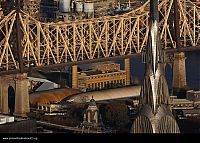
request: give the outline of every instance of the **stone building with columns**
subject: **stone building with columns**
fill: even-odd
[[[125,86],[128,85],[130,85],[130,72],[128,72],[125,70],[121,70],[120,68],[120,64],[114,63],[110,63],[106,64],[102,64],[98,65],[91,70],[78,72],[78,89],[79,89],[84,92],[89,91],[99,90]],[[126,67],[126,64],[125,65]]]

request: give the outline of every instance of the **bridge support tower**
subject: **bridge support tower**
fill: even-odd
[[[73,65],[72,68],[72,88],[77,89],[78,89],[78,66],[77,65]]]
[[[28,81],[27,74],[25,73],[21,74],[13,75],[1,76],[0,79],[0,112],[4,114],[8,114],[10,113],[9,104],[9,93],[8,88],[11,86],[14,90],[15,94],[13,95],[15,96],[14,99],[14,115],[24,117],[26,117],[28,112],[30,112],[29,99],[28,85]]]
[[[126,66],[124,68],[126,72],[126,85],[130,85],[130,58],[126,58],[124,62],[124,66]]]
[[[187,89],[186,74],[185,59],[186,59],[185,54],[184,52],[177,52],[179,53],[174,53],[174,57],[173,70],[173,90],[176,92],[178,92],[182,90],[186,90]]]

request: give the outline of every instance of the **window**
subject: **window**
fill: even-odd
[[[42,106],[38,106],[38,109],[41,110],[42,110]]]
[[[46,110],[46,106],[42,106],[43,110]]]
[[[92,88],[94,88],[94,83],[92,83]]]
[[[50,111],[50,107],[47,107],[47,111]]]
[[[97,83],[95,83],[95,89],[97,87]]]

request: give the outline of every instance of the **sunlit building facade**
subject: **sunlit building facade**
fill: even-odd
[[[96,66],[94,69],[86,71],[79,72],[78,75],[78,88],[82,91],[91,91],[105,89],[119,87],[125,86],[127,85],[126,78],[127,75],[125,70],[121,70],[120,68],[120,64],[114,63],[110,63],[112,64],[105,64]]]

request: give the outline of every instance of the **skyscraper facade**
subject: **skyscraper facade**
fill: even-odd
[[[148,38],[148,42],[146,50],[144,54],[145,69],[145,73],[143,85],[141,89],[139,105],[139,111],[138,115],[134,121],[131,130],[132,133],[179,133],[180,131],[176,121],[174,118],[169,105],[169,95],[168,86],[165,78],[164,69],[165,56],[160,43],[158,28],[159,19],[158,4],[158,0],[150,0],[150,26]]]

